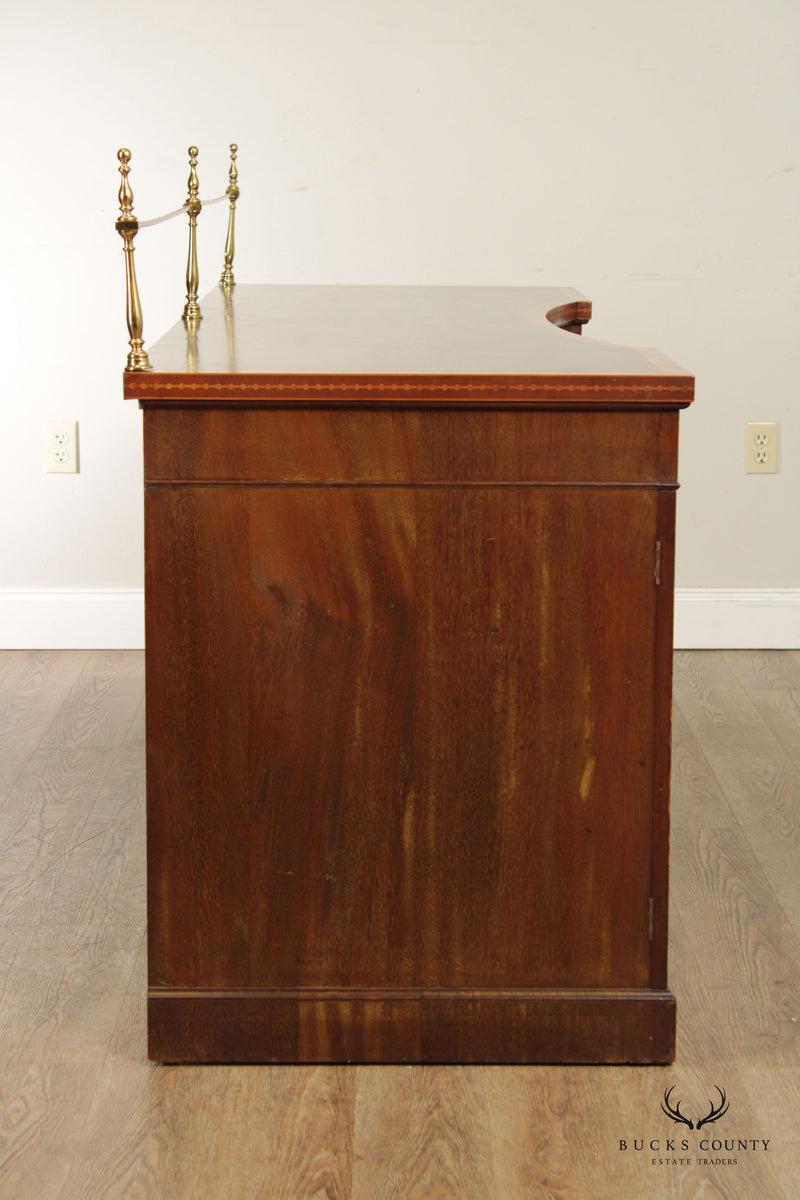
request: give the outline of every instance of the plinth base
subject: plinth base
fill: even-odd
[[[340,989],[199,990],[150,989],[148,1004],[149,1054],[152,1060],[168,1062],[331,1063],[619,1063],[664,1064],[674,1061],[676,1007],[673,995],[668,990],[488,990],[408,989],[388,990]]]

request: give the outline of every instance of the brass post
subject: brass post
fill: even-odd
[[[235,334],[231,288],[225,288],[221,283],[220,286],[224,293],[223,299],[226,329],[228,343],[229,365],[230,371],[235,371],[236,365],[236,357]]]
[[[126,313],[130,349],[125,367],[129,371],[143,371],[152,370],[143,342],[143,319],[135,270],[133,241],[139,226],[133,211],[133,194],[128,179],[131,151],[122,147],[117,153],[121,183],[118,194],[120,213],[114,226],[123,239],[126,271]]]
[[[201,202],[198,195],[199,187],[196,169],[198,152],[197,147],[191,146],[188,151],[190,163],[190,172],[188,180],[189,194],[185,205],[189,218],[189,246],[186,277],[187,295],[186,303],[182,316],[187,323],[196,323],[201,320],[202,315],[197,299],[199,276],[197,259],[196,236],[197,217],[201,209]]]
[[[198,322],[194,321],[187,321],[186,368],[188,372],[196,373],[198,368],[198,358],[197,335]]]
[[[231,162],[229,170],[229,182],[226,193],[230,199],[227,232],[224,253],[224,268],[218,285],[227,291],[234,287],[233,264],[235,244],[234,239],[235,205],[240,193],[237,181],[238,175],[236,160],[238,148],[237,144],[230,144],[230,150]]]

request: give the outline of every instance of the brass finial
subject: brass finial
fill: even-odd
[[[188,151],[190,166],[190,172],[188,181],[189,193],[188,203],[191,204],[198,201],[199,184],[196,169],[197,166],[198,150],[196,146],[189,146]]]
[[[121,182],[118,194],[120,213],[114,226],[123,238],[126,270],[126,316],[130,349],[125,368],[130,371],[144,371],[152,369],[143,342],[143,322],[134,262],[134,248],[133,241],[139,226],[133,211],[133,194],[128,179],[130,168],[131,151],[122,147],[117,153]]]
[[[196,168],[197,164],[198,148],[191,145],[188,150],[190,165],[188,184],[189,193],[185,205],[189,218],[189,246],[186,277],[187,297],[182,320],[191,323],[197,323],[203,317],[197,300],[199,277],[197,258],[196,237],[197,218],[202,206],[199,197],[199,186]]]
[[[227,232],[224,253],[224,268],[218,286],[229,292],[235,285],[233,273],[233,263],[235,244],[234,238],[235,206],[240,193],[238,185],[237,155],[238,149],[237,144],[229,144],[231,161],[229,169],[229,182],[225,192],[229,198],[229,210]]]
[[[128,179],[130,168],[131,151],[126,148],[120,148],[117,154],[120,165],[118,169],[121,176],[121,182],[118,195],[121,219],[132,219],[133,195]]]

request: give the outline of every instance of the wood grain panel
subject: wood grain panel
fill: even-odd
[[[750,651],[734,657],[731,665],[736,677],[740,680],[750,703],[757,711],[760,718],[770,729],[788,755],[796,755],[800,750],[800,704],[797,697],[800,690],[800,664],[788,654],[774,651]]]
[[[139,684],[139,671],[136,664],[124,651],[101,651],[94,652],[94,656],[71,690],[68,702],[61,709],[45,735],[44,744],[80,746],[114,744],[127,729],[141,703]],[[109,728],[113,719],[122,725],[116,729]]]
[[[768,693],[764,688],[741,688],[739,677],[753,681],[753,658],[750,651],[727,658],[706,653],[676,655],[676,678],[682,682],[681,706],[743,832],[754,849],[775,893],[790,913],[795,914],[792,898],[796,893],[796,878],[800,847],[800,785],[794,765],[800,752],[795,689],[787,690],[791,676],[791,656],[785,658],[786,666]],[[737,696],[736,706],[729,703],[731,692]],[[795,920],[795,932],[800,935],[800,921]]]
[[[4,1061],[0,1069],[0,1195],[9,1200],[59,1200],[75,1160],[75,1149],[84,1134],[85,1124],[104,1066],[99,1056],[80,1063],[64,1063],[45,1065],[37,1062],[9,1065]]]
[[[648,979],[647,905],[650,885],[652,753],[655,498],[649,492],[488,489],[162,489],[147,492],[150,591],[148,624],[151,911],[151,985],[176,987],[309,986],[646,986]]]
[[[0,1030],[0,1053],[5,1063],[66,1061],[106,1042],[118,1013],[117,983],[127,980],[141,933],[138,921],[131,927],[124,904],[118,917],[113,906],[131,896],[120,888],[132,859],[141,871],[143,861],[132,852],[128,805],[141,808],[142,795],[134,785],[142,782],[141,763],[131,768],[133,777],[111,756],[93,748],[63,750],[42,748],[33,756],[10,798],[9,810],[17,816],[0,835],[4,871],[0,895],[0,921],[13,935],[13,953],[2,982],[3,1004],[8,1020]]]
[[[692,731],[692,727],[676,702],[673,706],[672,723],[673,741],[671,807],[674,824],[683,829],[731,827],[737,823],[728,801]]]
[[[16,759],[16,765],[22,766],[24,761],[42,743],[53,720],[54,701],[66,699],[71,686],[63,684],[60,689],[56,686],[46,691],[39,689],[0,689],[0,755],[5,762],[11,763]]]
[[[481,1200],[493,1192],[494,1174],[484,1088],[481,1077],[474,1069],[456,1072],[451,1069],[425,1068],[413,1072],[360,1070],[357,1117],[353,1142],[355,1157],[353,1181],[354,1193],[380,1200],[403,1196],[405,1200],[425,1200],[429,1197],[459,1197],[463,1200]]]
[[[152,409],[145,411],[145,481],[258,481],[280,483],[524,482],[529,481],[675,484],[674,434],[677,414],[656,412],[494,411],[458,412],[436,410],[244,409],[233,420],[225,409]]]
[[[693,896],[695,911],[702,914],[697,942],[705,963],[702,976],[694,978],[695,995],[686,1001],[693,1006],[696,1022],[714,1023],[740,1060],[758,1059],[774,1066],[800,1063],[797,1023],[800,998],[800,942],[772,891],[754,852],[738,829],[716,829],[678,836],[675,844],[677,863],[674,872],[674,894],[687,922],[695,915],[687,913],[684,897]],[[717,996],[713,1007],[709,997]]]

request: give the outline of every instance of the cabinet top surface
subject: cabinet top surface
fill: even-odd
[[[457,394],[463,399],[519,401],[542,399],[596,403],[615,391],[622,400],[683,406],[693,398],[693,377],[655,350],[623,347],[580,337],[555,325],[588,320],[592,307],[581,295],[569,288],[292,285],[237,285],[229,298],[217,288],[200,301],[204,318],[193,332],[180,321],[149,349],[152,372],[124,372],[124,394],[132,398],[210,401],[223,395],[238,401],[272,397],[326,403],[339,395],[367,401],[402,396],[435,399]]]

